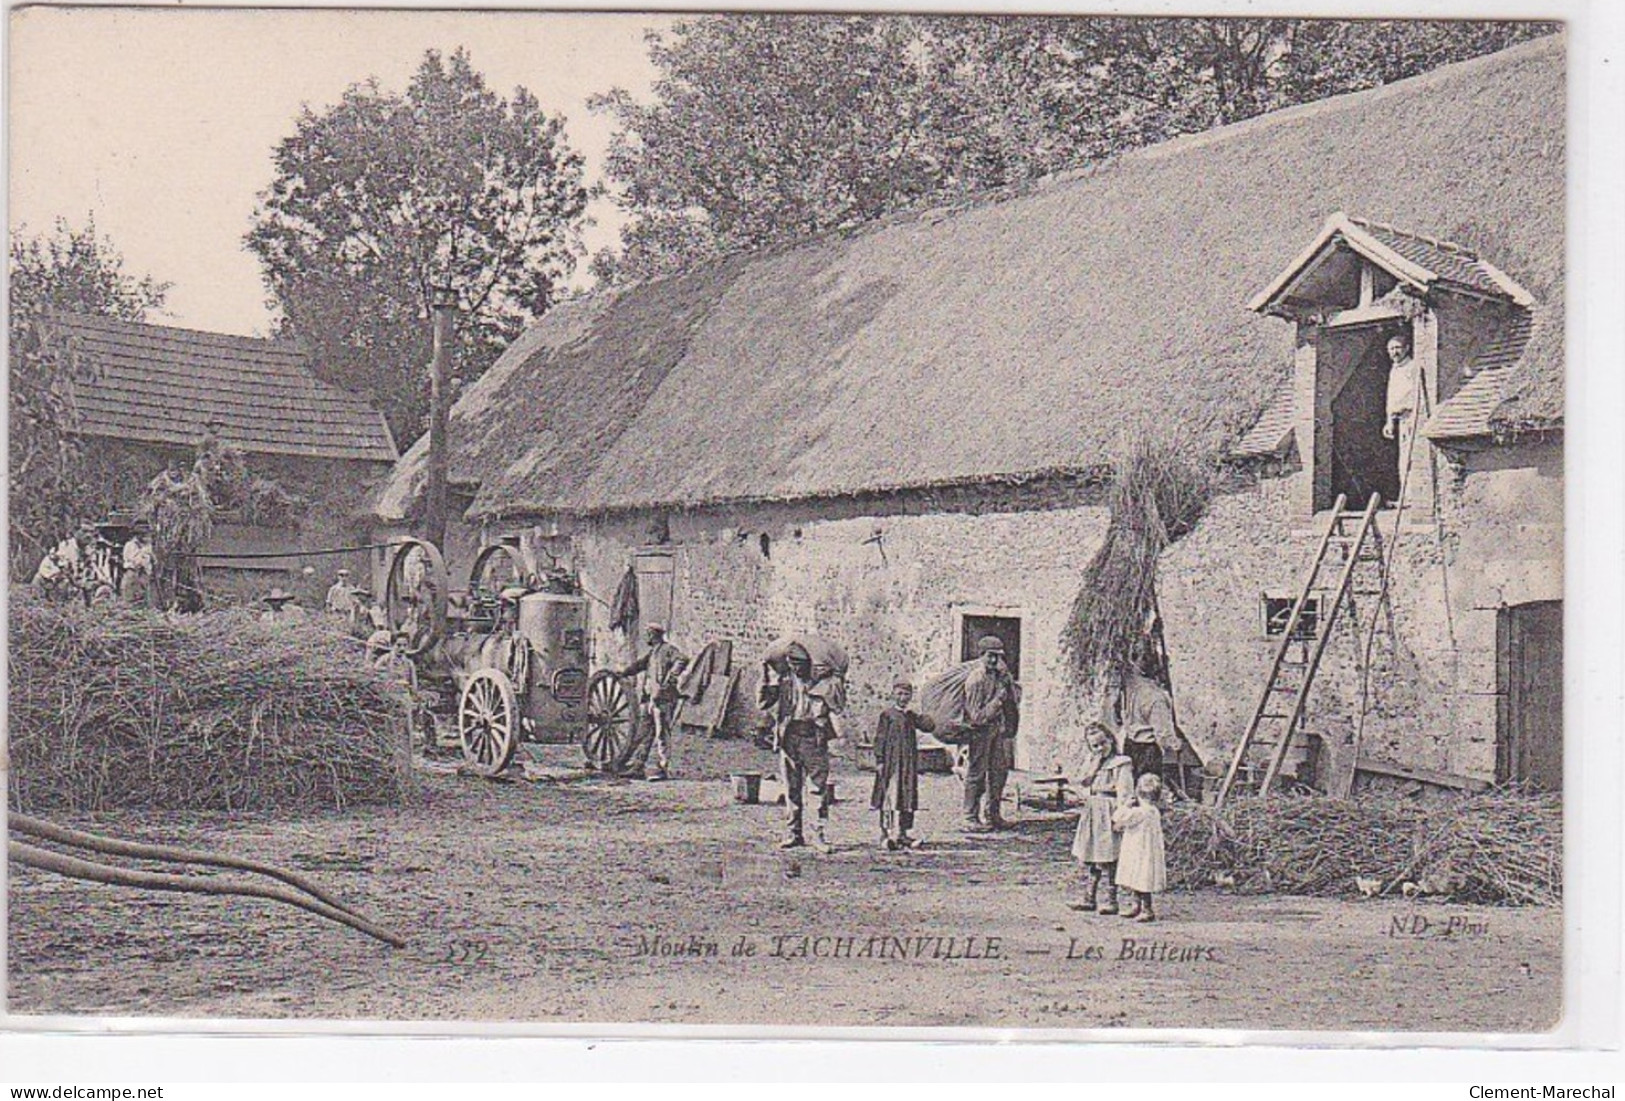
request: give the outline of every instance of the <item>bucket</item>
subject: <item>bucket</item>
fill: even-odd
[[[754,804],[759,803],[762,774],[753,772],[729,774],[735,802],[742,804]]]

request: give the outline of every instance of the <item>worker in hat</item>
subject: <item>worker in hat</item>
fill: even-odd
[[[678,701],[677,683],[688,663],[687,657],[667,639],[665,625],[652,621],[645,626],[645,639],[648,649],[637,661],[617,673],[623,677],[641,676],[640,697],[643,720],[620,768],[622,774],[654,781],[665,780],[669,775],[669,740]],[[645,770],[652,752],[655,767]]]
[[[268,623],[284,623],[305,619],[304,611],[294,603],[295,597],[278,586],[273,588],[261,599],[268,609],[260,615],[260,621]]]
[[[816,798],[812,846],[823,854],[832,851],[827,831],[834,795],[828,744],[836,738],[828,693],[819,691],[810,655],[801,644],[794,644],[764,661],[757,702],[762,712],[770,717],[774,743],[778,753],[780,778],[785,788],[786,833],[779,848],[792,849],[805,846],[804,817],[808,794]]]
[[[967,721],[966,741],[967,757],[964,785],[964,814],[967,828],[978,831],[1004,828],[1001,809],[1003,791],[1014,760],[1014,746],[1020,691],[1005,661],[1005,647],[1001,639],[988,634],[977,643],[979,662],[963,684]]]
[[[356,589],[351,582],[351,570],[341,567],[336,573],[336,579],[327,591],[324,603],[326,612],[354,623],[362,610]]]

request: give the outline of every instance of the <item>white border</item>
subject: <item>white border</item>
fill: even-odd
[[[1569,22],[1569,284],[1582,290],[1568,304],[1569,381],[1567,558],[1568,610],[1567,722],[1581,736],[1569,739],[1570,819],[1566,827],[1565,1022],[1556,1033],[1541,1036],[1223,1031],[1018,1032],[1007,1030],[809,1030],[802,1042],[746,1042],[786,1036],[789,1030],[573,1026],[545,1029],[541,1026],[464,1025],[462,1039],[422,1040],[449,1031],[446,1024],[259,1022],[74,1018],[0,1018],[0,1044],[0,1072],[13,1081],[290,1081],[516,1081],[535,1077],[584,1078],[713,1077],[725,1072],[771,1078],[919,1077],[960,1081],[1086,1073],[1095,1078],[1268,1078],[1518,1080],[1604,1080],[1620,1078],[1620,925],[1622,601],[1622,387],[1622,197],[1625,193],[1617,125],[1624,118],[1622,9],[1604,0],[1513,4],[1377,0],[1356,4],[1259,5],[1243,0],[1206,0],[1201,15],[1328,15],[1553,18]],[[1181,14],[1192,5],[1164,2],[1046,5],[1044,10],[1093,14]],[[992,5],[953,0],[849,3],[840,7],[865,10],[988,11]],[[628,7],[672,10],[690,6],[670,0],[648,0]],[[430,7],[405,0],[390,5],[351,0],[352,6]],[[1384,1049],[1381,1061],[1338,1044]],[[499,0],[481,6],[518,10],[529,5]],[[576,0],[576,8],[608,8],[603,2]],[[642,1039],[590,1041],[605,1034]],[[1073,1042],[1033,1045],[1041,1037]],[[266,7],[305,6],[273,0]]]

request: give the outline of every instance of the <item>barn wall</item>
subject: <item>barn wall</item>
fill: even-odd
[[[1488,780],[1494,779],[1496,698],[1495,623],[1498,605],[1562,597],[1562,480],[1560,443],[1548,442],[1487,449],[1452,458],[1435,450],[1439,486],[1437,513],[1407,513],[1391,580],[1392,625],[1379,624],[1371,685],[1372,710],[1363,736],[1363,754],[1402,764]],[[1299,506],[1301,473],[1260,479],[1218,497],[1197,530],[1166,554],[1158,579],[1181,722],[1203,755],[1226,760],[1256,704],[1275,648],[1262,634],[1262,593],[1296,594],[1324,529],[1325,517],[1313,521]],[[1364,636],[1347,616],[1331,641],[1309,705],[1307,729],[1322,736],[1329,754],[1348,753],[1361,694],[1355,655]],[[1357,598],[1361,628],[1373,598]],[[1391,517],[1381,530],[1391,539]]]
[[[1044,769],[1081,760],[1079,723],[1058,641],[1085,565],[1105,534],[1106,509],[1072,499],[1033,511],[932,512],[921,506],[880,508],[852,502],[794,506],[757,506],[672,516],[668,549],[675,558],[672,640],[692,655],[709,639],[730,638],[744,673],[729,724],[740,734],[751,724],[758,671],[756,658],[772,640],[794,630],[816,631],[844,643],[851,653],[850,708],[844,725],[848,752],[871,729],[897,675],[920,681],[958,660],[955,611],[1022,618],[1024,703],[1017,763]],[[583,523],[573,537],[575,563],[592,601],[595,653],[599,664],[621,664],[632,657],[627,640],[608,627],[608,603],[636,550],[648,547],[649,516]]]

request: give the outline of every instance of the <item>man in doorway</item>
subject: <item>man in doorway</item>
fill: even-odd
[[[1002,794],[1014,759],[1014,740],[1020,691],[1006,664],[1003,641],[989,634],[978,641],[979,666],[965,679],[964,695],[967,718],[966,746],[967,756],[964,785],[964,813],[967,827],[976,831],[1006,828],[1001,813]]]
[[[830,779],[829,743],[835,739],[829,701],[814,686],[811,657],[799,646],[792,646],[785,656],[765,662],[757,705],[771,717],[780,768],[780,776],[785,788],[786,835],[779,848],[790,849],[804,846],[804,807],[808,787],[818,799],[813,845],[821,852],[830,852],[826,829],[833,800],[833,788]]]
[[[670,765],[668,742],[678,699],[677,682],[687,665],[687,657],[666,639],[664,624],[649,623],[644,634],[649,649],[642,657],[619,673],[623,678],[642,674],[641,699],[645,713],[638,739],[629,750],[621,773],[656,781],[668,779]],[[652,751],[655,768],[644,771]]]
[[[1404,331],[1395,331],[1386,340],[1386,350],[1390,365],[1386,401],[1386,418],[1383,431],[1384,438],[1405,440],[1405,429],[1416,408],[1418,381],[1412,350],[1411,338]]]

